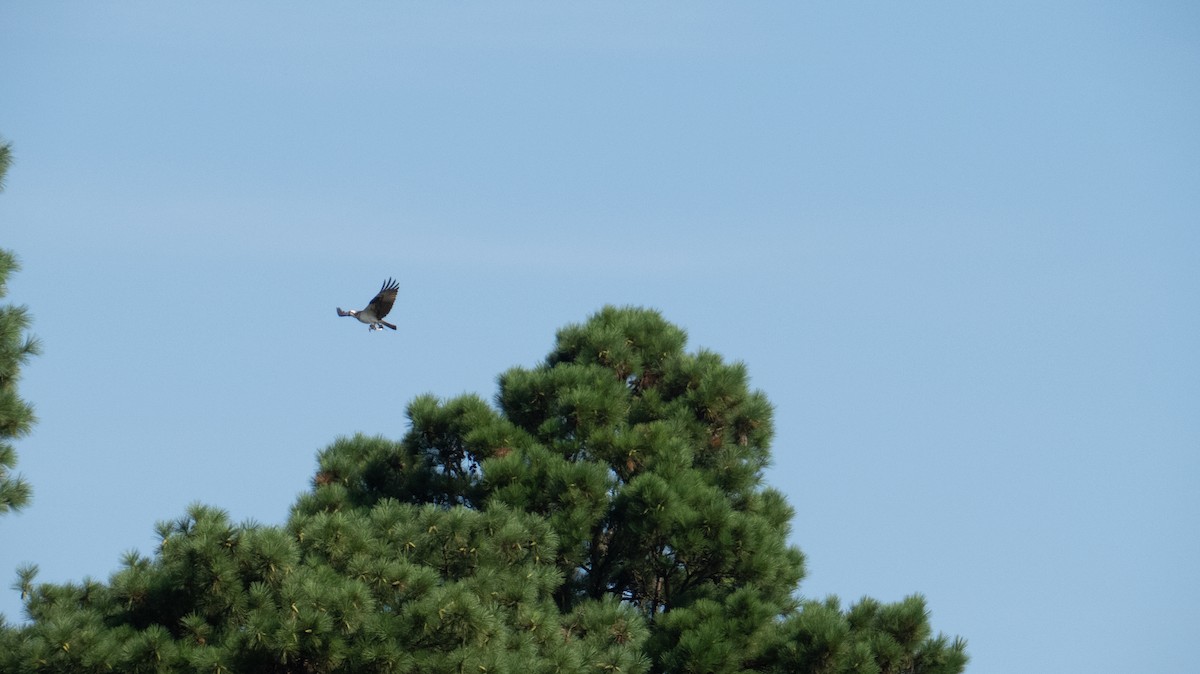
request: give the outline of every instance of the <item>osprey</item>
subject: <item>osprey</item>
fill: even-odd
[[[352,316],[361,322],[369,325],[369,331],[381,330],[385,327],[396,330],[397,326],[383,320],[391,309],[397,296],[399,285],[394,279],[389,278],[375,297],[368,303],[367,307],[361,310],[344,310],[338,307],[337,312],[338,316]]]

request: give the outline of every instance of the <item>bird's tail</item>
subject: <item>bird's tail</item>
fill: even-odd
[[[342,317],[351,315],[350,313],[345,311],[339,307],[337,309],[337,314]]]
[[[393,330],[397,330],[397,326],[395,325],[382,320],[378,321],[383,325]]]

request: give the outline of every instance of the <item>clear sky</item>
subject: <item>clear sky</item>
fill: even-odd
[[[13,143],[15,160],[0,198],[0,244],[23,259],[7,300],[29,305],[45,352],[27,366],[20,392],[38,407],[40,425],[16,446],[35,501],[0,524],[0,612],[21,620],[14,569],[33,561],[45,582],[109,577],[126,549],[154,550],[154,522],[178,517],[195,500],[227,509],[235,519],[279,524],[313,473],[316,453],[342,434],[404,435],[406,403],[421,393],[494,395],[497,374],[544,358],[557,330],[611,303],[654,306],[702,346],[747,363],[754,383],[776,404],[775,462],[767,477],[797,510],[791,539],[809,556],[803,596],[897,600],[915,591],[927,595],[935,629],[969,639],[972,672],[1194,672],[1200,600],[1200,10],[1193,2],[525,3],[141,2],[0,2],[0,136]],[[333,309],[364,305],[388,275],[402,284],[393,318],[400,332],[372,333]]]

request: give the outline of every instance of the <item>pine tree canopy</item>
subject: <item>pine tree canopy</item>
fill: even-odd
[[[36,420],[33,407],[19,396],[17,389],[21,366],[40,350],[38,341],[27,333],[31,320],[26,307],[2,303],[0,307],[0,515],[19,509],[28,503],[31,491],[27,481],[12,473],[17,461],[16,450],[9,441],[28,434]],[[0,249],[0,301],[8,295],[7,280],[20,268],[17,259],[11,252]],[[0,141],[0,191],[3,190],[5,176],[11,161],[11,145]]]
[[[321,453],[311,489],[297,500],[284,527],[232,523],[220,509],[196,505],[184,517],[158,525],[161,545],[152,558],[130,553],[107,583],[37,584],[33,567],[21,570],[19,582],[30,622],[0,630],[0,672],[445,672],[547,674],[554,672],[763,672],[951,674],[966,667],[965,642],[933,633],[920,595],[889,605],[867,598],[844,610],[835,597],[819,602],[798,598],[804,556],[787,542],[792,511],[781,493],[763,483],[772,436],[772,408],[763,393],[750,389],[747,369],[710,351],[686,352],[686,334],[649,309],[606,307],[584,323],[563,328],[544,363],[502,373],[494,405],[472,394],[446,400],[420,396],[406,408],[411,429],[399,441],[363,435],[340,438]]]

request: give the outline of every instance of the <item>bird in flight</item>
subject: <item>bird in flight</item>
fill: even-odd
[[[396,330],[397,326],[383,320],[392,308],[398,293],[399,285],[394,279],[389,278],[375,297],[368,303],[367,307],[361,310],[344,310],[338,307],[337,312],[338,316],[352,316],[361,322],[369,325],[369,331],[381,330],[385,327]]]

